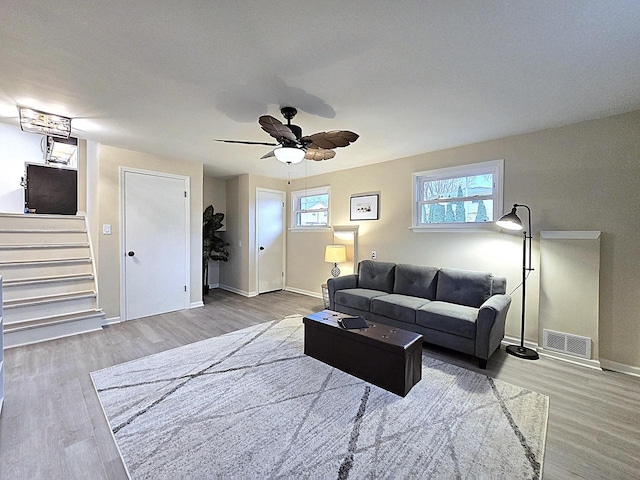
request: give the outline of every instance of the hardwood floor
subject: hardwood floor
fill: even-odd
[[[0,479],[126,479],[126,474],[91,382],[89,372],[294,313],[305,314],[322,309],[321,300],[288,292],[277,292],[246,298],[221,290],[214,290],[205,298],[205,307],[156,316],[109,326],[101,331],[13,349],[5,350],[5,403],[0,420]],[[605,478],[628,479],[640,477],[640,379],[620,374],[593,370],[545,358],[532,362],[510,357],[502,349],[490,359],[487,370],[479,371],[472,358],[434,347],[425,347],[425,353],[472,370],[548,395],[551,399],[543,477],[548,479],[583,478],[596,479]]]

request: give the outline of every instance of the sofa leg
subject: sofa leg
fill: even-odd
[[[480,369],[486,369],[487,365],[487,359],[478,359],[478,364]]]

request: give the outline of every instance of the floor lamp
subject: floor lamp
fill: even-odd
[[[531,229],[531,210],[527,205],[519,204],[514,204],[511,212],[501,217],[496,223],[499,227],[511,230],[523,230],[523,246],[522,273],[522,301],[521,324],[521,334],[520,345],[510,345],[506,347],[507,353],[517,357],[529,360],[535,360],[539,358],[538,353],[534,350],[524,346],[525,326],[526,288],[526,282],[529,272],[533,271],[531,259],[531,244],[532,240]],[[518,207],[523,207],[527,209],[528,215],[528,230],[524,230],[522,223],[516,212]],[[527,253],[527,246],[528,248],[528,256]]]

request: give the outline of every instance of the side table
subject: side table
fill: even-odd
[[[326,283],[321,285],[322,293],[323,306],[325,309],[329,308],[330,303],[329,298],[329,294],[327,285]]]

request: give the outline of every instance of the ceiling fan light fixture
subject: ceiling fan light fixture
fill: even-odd
[[[295,164],[299,163],[303,160],[305,155],[305,151],[299,148],[293,147],[279,147],[274,150],[274,154],[277,160],[283,163],[288,164]]]

